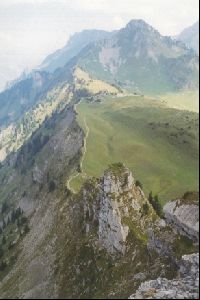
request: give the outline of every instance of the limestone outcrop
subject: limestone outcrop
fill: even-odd
[[[38,183],[41,184],[43,180],[44,175],[42,171],[41,171],[37,165],[35,165],[32,172],[32,178],[34,183]]]
[[[143,215],[143,206],[147,201],[140,187],[136,185],[132,174],[123,164],[116,164],[111,166],[106,172],[105,170],[103,177],[99,180],[94,179],[87,183],[83,189],[84,209],[84,216],[86,223],[86,232],[90,233],[94,227],[97,231],[100,245],[107,249],[111,253],[119,252],[124,254],[126,249],[126,242],[129,231],[129,221],[134,224],[137,220],[137,225],[141,231],[145,231],[148,222],[145,222],[145,218]]]
[[[163,210],[165,215],[165,218],[167,223],[172,225],[180,234],[185,235],[192,239],[193,241],[198,242],[199,242],[199,206],[196,204],[184,202],[183,200],[176,200],[170,202],[165,205]]]
[[[141,284],[136,293],[132,295],[129,299],[199,299],[199,254],[193,254],[191,255],[184,255],[180,263],[179,273],[177,277],[173,280],[169,280],[165,278],[158,278],[155,280],[148,281]]]

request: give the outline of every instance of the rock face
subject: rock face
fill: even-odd
[[[180,234],[185,235],[192,239],[196,242],[199,242],[199,206],[194,204],[184,203],[184,202],[180,200],[176,200],[168,203],[164,206],[164,212],[167,223],[172,224],[177,230]]]
[[[174,243],[175,238],[177,238],[177,237],[173,232],[173,231],[169,229],[168,231],[163,230],[163,227],[159,232],[155,232],[152,228],[149,228],[148,231],[148,240],[147,247],[149,251],[153,251],[154,250],[160,255],[172,258],[173,260],[173,255],[172,246]]]
[[[100,245],[107,249],[110,253],[119,252],[124,254],[126,249],[126,241],[129,231],[129,227],[126,221],[129,219],[132,221],[136,220],[143,231],[145,226],[142,216],[142,207],[146,200],[143,193],[140,188],[136,186],[131,172],[121,164],[110,166],[99,181],[95,180],[92,181],[85,186],[83,190],[84,208],[84,216],[86,223],[86,232],[89,233],[95,227],[97,231]]]
[[[43,177],[44,176],[43,172],[39,169],[37,165],[35,165],[34,169],[33,167],[32,178],[34,183],[40,183],[38,184],[42,183]]]
[[[199,297],[199,254],[193,254],[191,255],[187,255],[183,256],[180,265],[179,274],[178,278],[172,280],[168,280],[164,278],[160,278],[146,282],[142,283],[136,293],[128,299],[198,299]]]
[[[102,179],[102,194],[100,200],[99,223],[99,239],[104,247],[108,249],[108,250],[112,252],[115,250],[122,252],[126,251],[125,250],[125,244],[126,240],[129,230],[128,226],[122,225],[122,216],[120,212],[120,208],[124,205],[120,201],[122,197],[123,192],[129,192],[133,187],[134,180],[131,173],[129,171],[125,171],[124,175],[126,176],[127,180],[123,188],[119,176],[114,176],[109,172],[104,174],[104,176]]]

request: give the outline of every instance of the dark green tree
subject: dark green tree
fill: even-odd
[[[30,230],[29,226],[27,225],[29,224],[26,224],[24,230],[25,234],[27,234]]]
[[[142,190],[143,188],[143,187],[142,183],[138,180],[136,180],[136,186],[141,188]]]
[[[10,242],[8,246],[8,250],[11,250],[14,246],[12,242]]]
[[[15,223],[16,217],[15,210],[13,210],[11,214],[11,222],[14,223]]]
[[[162,206],[159,200],[158,195],[155,195],[154,200],[154,208],[157,213],[161,218],[163,214],[162,207]]]
[[[8,217],[7,222],[7,227],[11,222],[10,217]]]
[[[149,194],[149,195],[148,199],[150,204],[152,204],[153,200],[153,195],[152,190]]]
[[[8,264],[4,261],[2,261],[0,265],[0,271],[2,272],[6,269],[7,265]]]
[[[2,246],[0,244],[0,259],[3,257],[4,253]]]
[[[4,235],[2,239],[2,244],[5,245],[6,243],[6,237]]]
[[[2,225],[3,231],[6,227],[6,223],[4,217],[3,220],[3,227]]]
[[[144,204],[143,205],[143,212],[146,216],[148,214],[149,210],[149,206],[147,202]]]
[[[21,225],[21,221],[18,217],[17,222],[17,227],[19,228]]]
[[[2,214],[6,213],[9,208],[8,204],[6,203],[8,202],[3,202],[2,206],[1,211]]]

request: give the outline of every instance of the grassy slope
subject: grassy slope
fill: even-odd
[[[199,112],[199,92],[197,91],[182,91],[184,92],[174,93],[170,93],[160,96],[160,99],[170,107],[179,109],[197,112]]]
[[[97,94],[100,92],[106,92],[111,94],[115,94],[119,92],[118,88],[104,81],[94,79],[86,72],[81,69],[82,68],[77,67],[74,71],[74,80],[76,84],[76,89],[86,88],[91,94]]]
[[[106,99],[103,103],[82,103],[77,107],[79,124],[85,129],[85,119],[90,132],[87,141],[87,150],[83,162],[83,172],[90,176],[99,176],[109,163],[121,161],[125,163],[143,183],[145,192],[152,190],[154,193],[158,193],[164,202],[172,198],[179,196],[188,190],[194,190],[198,189],[198,171],[197,167],[198,159],[198,115],[195,113],[172,109],[149,98],[142,98],[138,96],[131,97],[115,98]],[[71,185],[75,190],[79,188],[84,179],[80,176],[71,181]],[[166,127],[166,123],[170,124]]]

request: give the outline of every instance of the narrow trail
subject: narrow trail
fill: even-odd
[[[85,177],[87,177],[86,173],[83,172],[83,164],[85,157],[87,149],[87,141],[89,134],[90,130],[87,124],[85,116],[84,118],[85,132],[84,143],[82,156],[80,164],[81,173],[78,173],[71,176],[68,181],[67,184],[68,189],[72,191],[70,192],[76,193],[76,191],[71,187],[70,186],[71,181],[75,179],[76,178],[81,175]],[[74,108],[77,113],[76,106],[79,104],[76,104]]]
[[[87,140],[89,136],[90,130],[87,124],[85,117],[84,118],[84,123],[86,131],[84,142],[83,154],[82,159],[80,164],[81,168],[82,171],[83,164],[85,157],[87,149]]]

